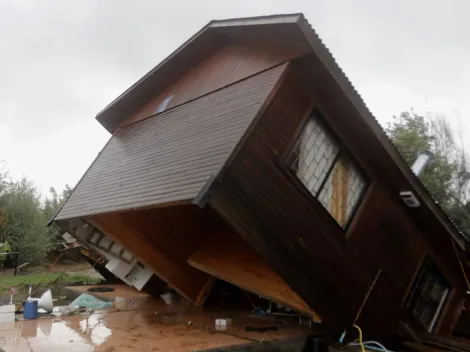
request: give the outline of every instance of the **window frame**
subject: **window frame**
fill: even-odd
[[[173,93],[168,95],[166,95],[159,103],[154,110],[153,116],[154,115],[164,112],[167,108],[169,104],[170,104],[174,97]]]
[[[451,302],[454,289],[450,282],[436,263],[436,261],[431,256],[426,255],[420,264],[407,291],[405,298],[402,305],[405,314],[410,318],[420,327],[429,333],[434,333],[439,327],[442,320],[445,315],[449,302]],[[415,294],[418,288],[420,279],[423,277],[423,273],[427,267],[431,267],[431,275],[433,275],[433,281],[437,277],[444,285],[447,290],[438,305],[435,312],[434,312],[428,327],[414,316],[412,312],[413,308],[411,304]]]
[[[97,230],[95,227],[91,227],[92,229],[86,240],[87,243],[97,246],[103,236],[103,234],[102,232]],[[97,239],[94,243],[92,240],[95,235],[98,235]]]
[[[302,120],[282,156],[282,165],[297,185],[297,187],[301,188],[307,196],[322,208],[347,237],[349,230],[356,221],[356,217],[360,210],[371,187],[372,183],[370,178],[361,165],[351,153],[342,141],[333,130],[326,121],[325,117],[317,107],[313,106]],[[298,176],[296,172],[292,169],[290,161],[292,161],[291,155],[299,140],[306,126],[312,117],[317,122],[333,140],[338,147],[338,151],[335,156],[332,163],[329,168],[316,193],[311,192]],[[331,173],[332,173],[337,162],[342,156],[351,162],[364,181],[364,188],[358,198],[356,203],[353,207],[349,218],[345,224],[341,225],[331,213],[318,198]]]
[[[130,251],[123,248],[123,249],[120,254],[119,257],[122,260],[128,263],[132,263],[136,258]],[[132,257],[133,258],[128,259],[127,260],[124,256],[125,252],[129,253]]]
[[[114,241],[113,242],[113,243],[109,250],[109,253],[112,255],[114,255],[119,257],[122,253],[124,251],[124,247],[122,246],[118,243]],[[115,245],[119,246],[120,248],[121,249],[117,252],[116,252],[112,250]]]
[[[110,252],[111,247],[113,246],[115,242],[112,238],[107,235],[103,233],[101,237],[100,238],[99,242],[96,244],[95,244],[97,247],[102,249],[106,251],[106,252]],[[105,238],[110,241],[109,245],[107,246],[106,246],[102,244],[101,245],[101,241]]]
[[[136,258],[131,252],[115,241],[109,236],[95,226],[91,225],[87,223],[92,230],[86,239],[85,242],[87,246],[93,246],[104,251],[111,256],[118,259],[123,261],[129,264]],[[103,237],[107,237],[111,240],[111,244],[107,247],[103,246],[99,244]],[[121,248],[119,255],[111,251],[111,248],[117,243]],[[96,243],[90,241],[96,232],[99,236]],[[131,254],[132,258],[130,260],[123,257],[124,252],[127,252]]]

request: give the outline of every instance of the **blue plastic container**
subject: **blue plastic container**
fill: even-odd
[[[36,301],[26,301],[24,304],[24,319],[36,319],[38,315],[38,302]]]

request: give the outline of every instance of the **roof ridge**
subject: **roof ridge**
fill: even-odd
[[[283,18],[292,17],[304,18],[304,14],[301,12],[296,12],[294,13],[276,14],[255,16],[245,17],[228,18],[211,20],[208,24],[215,23],[225,23],[241,21],[247,21],[268,20]]]

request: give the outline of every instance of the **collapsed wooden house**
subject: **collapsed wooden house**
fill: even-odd
[[[452,334],[461,313],[467,289],[464,278],[466,239],[456,228],[404,161],[315,32],[301,14],[212,21],[97,115],[97,120],[113,135],[53,219],[68,231],[119,256],[125,251],[195,305],[203,305],[216,277],[321,321],[333,332],[338,333],[350,326],[375,279],[375,283],[358,321],[367,337],[381,338],[396,334],[404,325],[417,333]],[[400,195],[408,197],[405,203]]]

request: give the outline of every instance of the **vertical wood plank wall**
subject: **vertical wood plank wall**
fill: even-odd
[[[282,163],[282,158],[297,132],[302,121],[309,113],[313,105],[320,106],[326,120],[341,117],[333,115],[335,101],[319,101],[316,89],[304,89],[307,85],[315,87],[315,82],[301,82],[305,78],[291,72],[266,111],[253,130],[240,152],[221,179],[215,184],[211,194],[211,204],[272,266],[283,278],[322,318],[326,323],[337,329],[342,329],[351,323],[378,270],[382,272],[359,320],[367,335],[379,338],[398,329],[406,296],[423,259],[428,255],[432,257],[455,289],[447,304],[443,316],[438,325],[438,331],[449,333],[456,321],[455,312],[462,300],[462,282],[455,265],[455,259],[439,253],[439,248],[431,248],[429,238],[419,230],[398,198],[374,176],[380,173],[370,168],[371,185],[349,230],[344,232],[321,205],[316,202]],[[350,150],[353,157],[360,158],[364,156],[356,150]],[[440,235],[442,241],[450,241],[446,232]],[[448,249],[450,242],[443,245]]]
[[[222,47],[191,70],[178,80],[172,84],[163,92],[156,92],[155,97],[121,124],[121,127],[128,124],[138,121],[154,114],[156,109],[165,98],[172,95],[173,96],[166,109],[176,106],[253,75],[290,59],[297,55],[296,51],[283,49],[258,49],[253,47],[236,45],[227,45]]]

